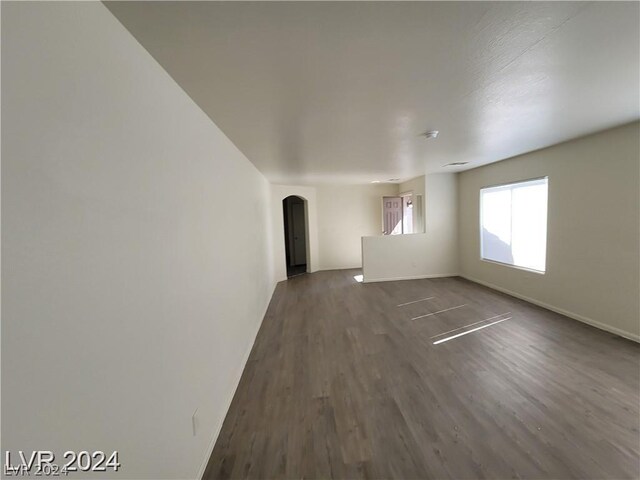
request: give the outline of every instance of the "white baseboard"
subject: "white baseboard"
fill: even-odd
[[[358,265],[356,266],[351,266],[331,267],[325,267],[317,269],[316,271],[329,271],[350,270],[360,270],[362,269],[362,265]]]
[[[597,321],[588,317],[563,309],[535,299],[481,280],[461,274],[460,277],[464,278],[470,281],[507,294],[552,311],[600,329],[640,343],[640,336],[617,328]]]
[[[392,281],[411,280],[422,279],[435,278],[454,277],[460,275],[456,273],[449,273],[447,274],[432,274],[428,275],[408,276],[398,277],[378,278],[370,279],[364,278],[362,283],[368,283],[383,282]]]
[[[224,421],[229,410],[248,360],[254,344],[261,327],[274,294],[278,282],[274,282],[271,291],[271,293],[265,307],[260,321],[247,350],[244,356],[242,364],[237,377],[236,385],[226,404],[225,414],[224,416],[217,426],[213,434],[204,459],[198,471],[196,479],[202,479],[206,469],[207,465],[212,453],[223,425]]]

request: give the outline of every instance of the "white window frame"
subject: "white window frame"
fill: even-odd
[[[479,226],[478,230],[479,240],[479,260],[488,263],[490,263],[524,271],[541,275],[545,275],[548,270],[547,262],[548,232],[548,204],[549,180],[549,176],[540,176],[531,178],[501,183],[482,186],[479,190]],[[482,191],[486,189],[500,187],[512,186],[520,184],[538,181],[539,180],[546,180],[547,184],[547,226],[545,240],[545,270],[543,271],[526,267],[489,259],[483,257],[483,237],[482,232],[483,228],[482,211]]]

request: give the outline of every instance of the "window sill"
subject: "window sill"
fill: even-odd
[[[507,267],[523,271],[540,275],[545,275],[547,270],[541,271],[525,267],[509,264],[493,260],[483,258],[479,259],[484,262],[493,264]]]

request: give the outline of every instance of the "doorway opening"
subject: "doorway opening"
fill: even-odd
[[[390,235],[420,233],[424,233],[422,206],[422,195],[415,195],[411,192],[407,192],[393,197],[383,197],[383,235]]]
[[[289,196],[282,201],[283,205],[284,231],[287,274],[288,278],[306,273],[307,271],[307,229],[306,208],[305,199],[295,196]]]

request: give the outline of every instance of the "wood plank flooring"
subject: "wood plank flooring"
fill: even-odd
[[[352,277],[360,272],[344,270],[298,276],[278,285],[203,478],[208,479],[249,478],[431,479],[440,478],[614,479],[640,478],[640,345],[459,278],[449,278],[367,284],[359,284]],[[508,312],[510,319],[434,346],[433,342],[451,335],[433,336]],[[459,308],[411,321],[411,318],[465,304]],[[429,297],[433,299],[398,306]]]

